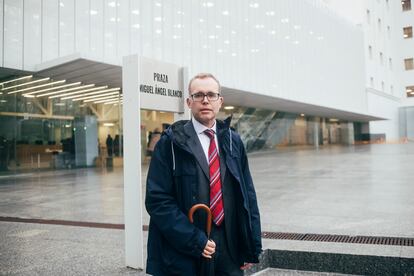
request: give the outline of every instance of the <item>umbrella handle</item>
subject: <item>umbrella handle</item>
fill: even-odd
[[[207,205],[203,204],[197,204],[193,206],[192,206],[190,210],[189,209],[188,217],[191,223],[193,223],[193,215],[196,210],[200,209],[204,210],[207,214],[207,220],[206,229],[207,237],[209,238],[210,236],[212,224],[212,214],[210,209]]]

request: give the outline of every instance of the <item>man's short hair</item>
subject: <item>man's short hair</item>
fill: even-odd
[[[189,93],[191,93],[191,86],[193,81],[197,79],[213,78],[212,79],[218,84],[219,92],[218,90],[219,94],[221,90],[221,86],[220,83],[215,76],[210,73],[199,73],[193,77],[189,82],[188,89]]]

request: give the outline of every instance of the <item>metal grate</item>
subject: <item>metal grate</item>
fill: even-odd
[[[295,233],[273,232],[262,232],[262,238],[269,239],[291,240],[306,241],[328,242],[345,243],[370,244],[404,246],[414,246],[414,238],[398,237],[386,237],[364,236],[333,235],[325,234],[307,234]],[[124,229],[124,224],[115,224],[105,223],[87,222],[77,221],[57,220],[35,219],[12,217],[0,217],[0,221],[12,222],[31,223],[46,224],[70,226],[115,229]],[[148,232],[148,225],[143,225],[143,230]]]
[[[414,246],[414,238],[396,237],[386,237],[364,236],[354,236],[340,235],[318,234],[307,234],[293,233],[271,232],[262,232],[262,238],[269,239],[299,240],[306,241],[330,242],[343,243],[369,244],[389,245],[404,246]]]

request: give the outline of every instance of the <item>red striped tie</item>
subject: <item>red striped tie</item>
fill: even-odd
[[[209,161],[210,186],[210,207],[212,214],[214,223],[218,226],[221,224],[224,218],[224,212],[222,194],[221,184],[220,169],[220,161],[216,144],[215,139],[215,135],[213,130],[208,129],[203,132],[210,138],[210,143],[208,151]]]

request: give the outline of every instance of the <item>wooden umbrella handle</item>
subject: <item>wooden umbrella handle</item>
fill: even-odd
[[[188,217],[191,223],[193,223],[193,215],[196,210],[200,209],[204,210],[207,214],[207,220],[206,229],[207,237],[209,238],[210,236],[212,224],[212,214],[210,209],[207,205],[203,204],[197,204],[193,206],[192,206],[190,210],[189,209]]]

